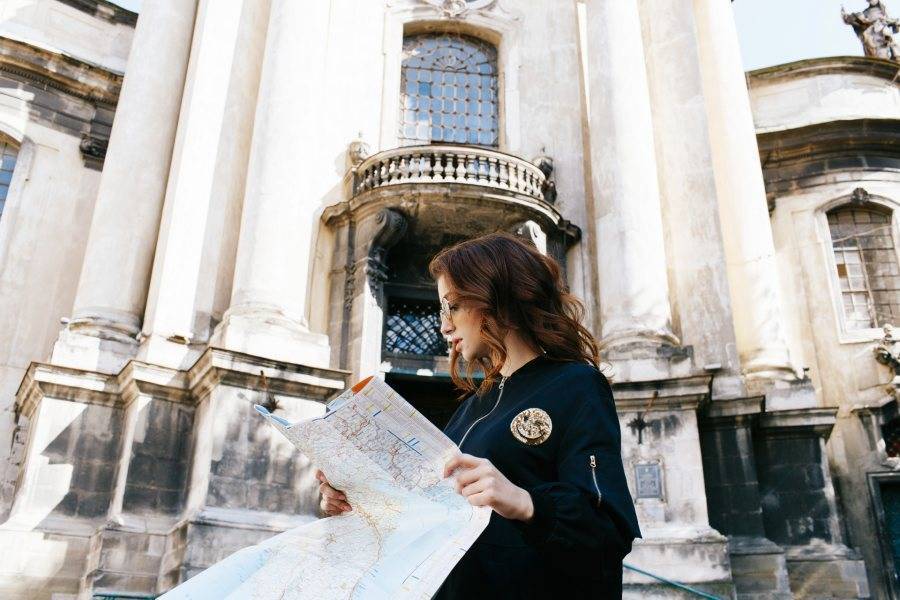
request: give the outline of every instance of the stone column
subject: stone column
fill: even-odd
[[[212,342],[229,349],[312,366],[328,366],[330,352],[327,336],[310,332],[306,316],[309,269],[317,222],[316,211],[319,199],[308,193],[304,185],[315,177],[310,171],[317,153],[316,129],[322,116],[327,35],[329,24],[329,2],[304,3],[291,0],[273,0],[266,43],[251,149],[230,307]]]
[[[145,302],[191,42],[197,0],[145,0],[137,23],[102,174],[72,316],[56,343],[51,360],[57,364],[114,373],[133,355]]]
[[[211,335],[210,324],[216,311],[228,308],[215,302],[220,289],[231,279],[253,123],[269,10],[269,0],[238,0],[226,2],[201,0],[195,27],[194,38],[166,194],[143,325],[143,339],[138,357],[145,361],[174,368],[187,368],[199,355]]]
[[[702,367],[718,366],[713,382],[712,399],[740,397],[743,393],[740,361],[737,354],[725,258],[718,212],[715,178],[712,162],[693,14],[692,0],[639,0],[653,118],[655,146],[668,262],[678,266],[671,275],[670,283],[673,303],[677,308],[680,338],[683,344],[692,346],[695,365]]]
[[[641,35],[641,24],[636,0],[590,0],[586,3],[589,97],[590,160],[598,261],[601,329],[601,344],[608,354],[618,347],[678,345],[671,328],[671,315],[649,94]]]
[[[754,125],[731,5],[721,0],[694,0],[700,62],[719,208],[734,318],[738,351],[744,373],[752,378],[771,379],[794,379],[795,375],[789,358],[779,297],[774,246]]]

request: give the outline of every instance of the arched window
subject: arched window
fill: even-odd
[[[2,215],[3,210],[7,196],[18,154],[18,146],[7,138],[0,136],[0,215]]]
[[[846,326],[848,330],[880,327],[888,323],[894,324],[900,322],[900,267],[894,241],[892,215],[890,211],[873,205],[860,206],[844,205],[828,212],[827,217],[841,293]]]
[[[413,35],[404,38],[401,77],[401,91],[399,137],[401,145],[437,143],[462,143],[496,147],[499,141],[498,75],[496,48],[488,43],[473,37],[442,33]]]

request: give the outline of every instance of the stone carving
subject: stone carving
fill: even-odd
[[[494,3],[496,0],[423,0],[424,2],[441,10],[443,16],[449,18],[458,18],[463,16],[470,10],[475,10],[487,7]]]
[[[890,385],[892,393],[900,383],[900,341],[893,336],[893,327],[890,323],[883,326],[884,336],[877,346],[873,348],[875,359],[881,364],[890,367],[894,373],[894,377]]]
[[[555,183],[552,179],[552,175],[554,170],[554,164],[551,157],[543,154],[532,161],[544,175],[545,179],[542,186],[542,191],[544,200],[552,204],[556,201],[557,193]]]
[[[543,254],[547,255],[547,235],[536,222],[529,220],[516,225],[513,229],[515,235],[522,238],[530,243]]]
[[[870,199],[870,195],[868,191],[861,187],[857,187],[859,188],[855,188],[851,194],[850,203],[856,206],[860,206],[864,205],[868,203]]]
[[[376,216],[376,222],[377,230],[371,242],[366,264],[366,274],[375,297],[380,299],[383,282],[387,279],[387,257],[390,249],[402,239],[406,232],[408,223],[406,217],[396,210],[384,208]]]
[[[108,138],[103,138],[89,134],[83,135],[79,146],[85,165],[89,168],[100,170],[104,162],[109,142]]]
[[[863,45],[865,56],[900,61],[900,47],[894,37],[900,28],[900,20],[889,18],[883,0],[868,0],[869,7],[860,12],[852,13],[847,13],[843,7],[841,13],[844,22],[851,26]]]
[[[347,150],[348,158],[352,167],[358,167],[370,154],[370,147],[362,138],[362,134],[361,131],[359,137],[350,143]]]

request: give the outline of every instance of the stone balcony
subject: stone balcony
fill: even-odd
[[[553,163],[549,157],[539,157],[533,161],[485,147],[461,145],[428,145],[404,146],[379,152],[369,156],[362,142],[354,142],[349,149],[350,166],[345,177],[345,200],[327,207],[322,217],[330,226],[351,214],[357,220],[384,208],[398,209],[414,221],[417,235],[447,231],[467,231],[470,235],[499,230],[515,231],[528,221],[537,224],[547,237],[547,246],[558,253],[581,236],[578,228],[562,217],[555,205],[556,189],[552,179]]]
[[[381,152],[367,158],[354,169],[352,183],[352,196],[387,187],[408,184],[453,184],[483,188],[487,191],[518,195],[544,202],[552,203],[555,199],[548,176],[552,170],[552,163],[547,159],[541,159],[534,164],[515,156],[490,149],[472,146],[434,145],[407,146]]]

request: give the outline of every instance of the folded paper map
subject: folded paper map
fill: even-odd
[[[343,515],[321,519],[285,532],[255,546],[241,550],[162,596],[162,600],[198,600],[230,598],[268,600],[277,599],[429,599],[489,522],[490,508],[471,506],[454,488],[451,479],[442,479],[443,466],[458,450],[454,443],[379,378],[367,378],[329,403],[323,416],[291,424],[257,404],[256,408],[327,476],[333,486],[344,491],[353,510]]]

